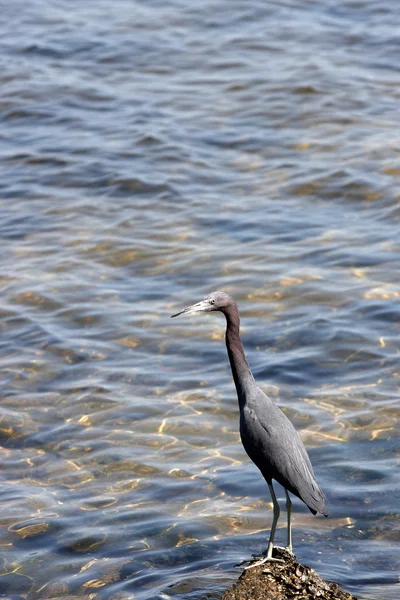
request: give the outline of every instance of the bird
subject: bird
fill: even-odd
[[[273,517],[267,549],[261,556],[253,555],[254,560],[244,561],[251,563],[247,568],[252,568],[273,560],[278,561],[282,560],[273,556],[275,532],[280,514],[280,508],[275,493],[272,481],[276,481],[285,489],[287,516],[287,541],[286,550],[293,556],[291,522],[292,504],[289,492],[304,502],[312,513],[328,516],[326,497],[316,481],[312,465],[305,447],[292,423],[273,400],[268,397],[256,384],[248,363],[240,336],[240,319],[238,307],[234,299],[225,292],[214,291],[199,302],[190,306],[171,316],[173,318],[183,314],[204,313],[219,311],[223,313],[226,319],[226,329],[225,340],[233,378],[237,393],[240,416],[240,435],[243,446],[247,454],[260,471],[268,485],[273,505]]]

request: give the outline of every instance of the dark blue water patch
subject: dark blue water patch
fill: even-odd
[[[379,585],[380,593],[384,593],[386,598],[386,590],[381,586],[388,585],[398,586],[398,576],[397,571],[398,567],[394,566],[390,568],[388,563],[392,562],[392,557],[385,557],[380,563],[373,561],[370,565],[371,571],[368,573],[364,573],[357,579],[363,582],[354,588],[354,593],[360,594],[362,598],[363,590],[363,586]],[[381,600],[376,596],[375,596],[376,600]],[[396,552],[396,547],[392,551]],[[390,569],[391,573],[386,572]],[[380,567],[381,571],[377,572]],[[367,598],[371,598],[369,594]],[[393,595],[393,600],[396,598]]]
[[[164,593],[156,598],[156,600],[161,600],[161,598],[165,598],[165,593],[173,597],[176,595],[184,595],[186,600],[196,599],[200,597],[201,600],[221,600],[222,596],[221,590],[219,593],[212,589],[216,587],[215,585],[211,586],[204,577],[197,576],[186,576],[180,582],[179,579],[176,583],[168,585],[163,591]],[[204,561],[204,569],[209,566],[208,561]]]
[[[382,461],[387,462],[387,459],[395,461],[400,444],[400,439],[395,435],[386,439],[376,439],[368,441],[364,440],[359,440],[353,443],[345,443],[345,447],[341,444],[333,443],[326,447],[320,461],[327,465],[334,464],[357,465],[360,460],[366,461],[372,465],[376,462]],[[326,472],[329,477],[329,468]]]
[[[350,342],[339,347],[333,346],[329,353],[330,356],[328,361],[324,360],[323,365],[330,364],[335,368],[336,363],[336,370],[341,365],[345,372],[349,372],[357,370],[368,370],[370,373],[373,369],[377,369],[382,365],[383,353],[379,352],[380,351],[375,352],[372,350],[368,351],[353,342]],[[390,366],[390,360],[385,359],[385,365]],[[340,363],[347,363],[343,365]],[[363,347],[366,348],[367,344]]]
[[[104,44],[102,42],[88,41],[84,42],[78,39],[73,40],[72,35],[68,42],[66,38],[63,40],[59,37],[53,39],[50,37],[47,38],[46,43],[35,43],[26,45],[19,50],[20,54],[37,56],[54,59],[63,59],[78,54],[87,54],[88,52],[99,51]]]
[[[53,112],[44,110],[41,106],[41,108],[33,106],[29,108],[14,108],[7,111],[3,113],[1,120],[9,125],[9,122],[17,122],[18,125],[21,121],[26,126],[36,124],[39,122],[48,122],[53,116]],[[14,125],[16,123],[11,123]]]
[[[363,539],[384,539],[388,541],[396,541],[396,522],[398,518],[396,507],[398,503],[400,494],[396,490],[393,495],[388,489],[382,489],[381,491],[371,492],[366,484],[355,490],[351,483],[346,482],[349,492],[324,486],[328,504],[330,518],[341,519],[351,517],[351,525],[357,529],[345,535],[349,539],[356,537]],[[344,534],[341,530],[347,528],[341,524],[332,537],[340,538]]]
[[[322,225],[316,218],[313,222],[306,218],[304,211],[295,206],[291,206],[290,202],[282,204],[278,212],[273,205],[267,204],[264,211],[257,207],[253,208],[249,205],[244,213],[227,212],[221,216],[214,214],[197,215],[197,220],[199,227],[215,235],[219,234],[228,235],[244,243],[250,243],[255,242],[263,244],[267,248],[269,243],[284,244],[294,243],[318,234]],[[288,219],[290,219],[290,227],[288,227]]]
[[[94,161],[89,164],[75,166],[64,169],[61,177],[59,172],[53,172],[45,174],[41,179],[41,184],[46,188],[50,187],[68,189],[78,188],[96,190],[96,195],[100,194],[104,190],[109,190],[109,180],[108,175],[103,167]]]
[[[78,439],[81,432],[82,434],[82,427],[75,423],[65,423],[60,409],[60,413],[53,415],[54,422],[42,427],[35,432],[16,439],[10,439],[8,445],[13,448],[34,448],[46,451],[50,456],[53,455],[62,459],[62,454],[58,452],[58,448],[63,446],[65,450],[65,443],[69,443],[71,439]],[[38,472],[35,474],[40,478],[40,473]],[[95,435],[95,430],[90,433]],[[89,436],[87,436],[89,442]]]
[[[222,136],[221,132],[218,137],[203,136],[201,140],[202,143],[224,149],[234,149],[248,152],[252,150],[257,150],[264,145],[265,135],[255,135],[254,133],[247,136],[243,133],[239,136],[237,130],[234,129],[230,132],[225,132]]]
[[[277,322],[271,324],[264,322],[262,326],[249,326],[249,333],[243,336],[245,346],[254,350],[258,348],[273,349],[277,349],[281,352],[285,352],[294,351],[298,352],[297,356],[305,356],[308,352],[318,354],[318,347],[320,344],[329,345],[336,345],[336,336],[340,335],[338,331],[338,326],[332,318],[328,319],[321,318],[313,319],[309,313],[303,318],[299,318],[298,311],[295,307],[293,312],[297,313],[295,317],[289,311]],[[356,343],[346,329],[345,342],[349,338]],[[294,323],[288,325],[289,320]],[[361,337],[360,333],[355,334]]]
[[[79,114],[85,111],[90,111],[92,114],[96,112],[101,113],[115,112],[117,108],[115,99],[111,96],[105,95],[95,89],[84,89],[86,90],[81,90],[73,95],[63,98],[62,103],[65,109],[77,109],[72,111]],[[60,124],[60,121],[57,119],[52,122]]]
[[[211,342],[206,338],[201,346],[197,343],[193,345],[193,340],[185,338],[181,341],[174,336],[174,340],[171,335],[171,342],[168,344],[170,353],[180,359],[180,367],[182,371],[191,372],[196,373],[213,366],[217,372],[226,365],[228,360],[226,354],[225,345],[223,341]],[[190,327],[189,323],[186,327]]]
[[[161,193],[168,193],[173,195],[174,191],[170,186],[163,183],[152,182],[137,178],[132,178],[128,179],[110,179],[107,184],[107,185],[113,189],[113,195],[118,196],[124,196],[128,194],[131,196],[138,195],[157,195]]]
[[[380,321],[384,324],[398,323],[400,319],[400,310],[398,301],[394,299],[395,300],[386,300],[382,301],[374,300],[363,300],[356,305],[352,312],[357,315],[361,315],[364,320]]]
[[[356,519],[359,527],[368,529],[371,523],[380,521],[382,518],[389,519],[387,528],[391,530],[390,519],[394,520],[400,496],[395,474],[395,453],[399,445],[398,440],[376,440],[368,442],[345,443],[345,452],[337,445],[333,445],[327,448],[325,455],[319,458],[320,464],[325,464],[324,477],[332,515],[351,515]]]
[[[336,367],[333,363],[330,365],[325,361],[320,365],[317,359],[295,357],[297,356],[290,357],[280,356],[277,359],[274,354],[268,357],[268,364],[253,370],[257,374],[257,378],[267,381],[289,385],[289,384],[296,385],[308,384],[311,380],[314,386],[330,380],[336,372]]]
[[[217,561],[223,546],[221,541],[209,542],[204,543],[196,543],[186,544],[180,547],[146,552],[141,560],[137,559],[123,566],[120,571],[121,579],[124,583],[123,588],[127,590],[134,590],[136,594],[149,589],[155,591],[155,584],[160,590],[164,589],[168,594],[168,585],[177,580],[181,580],[184,575],[198,570],[200,565],[202,569],[211,568]],[[153,570],[161,573],[161,580],[157,580]],[[204,585],[198,592],[203,593]],[[172,575],[175,570],[176,576]],[[147,592],[146,597],[149,597]]]
[[[15,486],[10,486],[1,476],[0,480],[1,490],[1,497],[3,502],[8,502],[12,503],[25,498],[25,494],[19,491]]]
[[[332,267],[351,268],[356,269],[369,268],[392,262],[397,264],[398,260],[398,255],[397,251],[389,252],[376,250],[373,255],[369,254],[370,249],[355,249],[353,248],[346,251],[334,251],[332,258],[329,262]]]
[[[365,460],[361,460],[357,466],[349,466],[341,461],[338,465],[332,464],[331,463],[329,476],[339,479],[340,477],[341,486],[345,486],[352,485],[357,488],[361,486],[373,490],[374,486],[385,485],[391,478],[391,473],[389,469],[379,468],[380,467],[374,468]]]
[[[24,164],[34,166],[42,165],[44,166],[63,167],[69,164],[69,161],[60,157],[49,155],[42,154],[24,153],[18,153],[16,154],[7,156],[5,161],[10,164]]]
[[[197,495],[196,493],[196,489],[192,484],[190,480],[180,480],[179,478],[165,477],[158,482],[154,480],[152,487],[152,497],[162,503],[166,497],[170,498],[175,498],[180,502],[185,501],[189,502],[193,497],[201,498],[203,495],[204,485],[199,487]],[[198,481],[201,481],[200,477]]]
[[[9,349],[9,353],[21,349],[54,347],[55,345],[60,344],[60,339],[53,335],[43,326],[36,322],[32,322],[32,319],[25,319],[20,316],[6,320],[6,326],[3,330],[4,333],[1,345],[7,345]],[[45,301],[44,297],[42,300]],[[22,367],[21,363],[19,366]]]
[[[17,598],[22,598],[22,596],[18,596],[18,593],[26,594],[30,592],[33,585],[32,579],[16,573],[10,573],[0,577],[0,594],[8,599]]]
[[[226,468],[222,467],[218,469],[217,475],[214,481],[214,485],[229,497],[236,498],[241,498],[245,496],[250,496],[256,498],[265,498],[266,502],[270,500],[269,491],[267,484],[258,469],[252,465],[238,466]]]
[[[35,212],[27,211],[21,216],[10,215],[9,211],[2,210],[0,213],[0,238],[7,240],[23,240],[29,236],[43,231],[47,231],[51,229],[52,223],[49,218]]]

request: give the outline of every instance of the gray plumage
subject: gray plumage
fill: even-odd
[[[320,513],[328,515],[324,494],[316,482],[312,466],[306,450],[295,428],[278,406],[255,385],[240,413],[240,432],[243,445],[248,455],[260,470],[267,482],[274,479],[290,492],[302,500],[308,507],[313,514]]]
[[[280,511],[272,485],[273,479],[279,482],[286,490],[286,504],[288,511],[288,539],[287,550],[292,551],[291,534],[291,503],[288,491],[303,501],[313,514],[320,513],[328,517],[325,496],[316,481],[311,463],[306,450],[294,426],[280,409],[256,384],[247,362],[240,337],[240,323],[239,312],[235,301],[226,293],[216,291],[200,302],[185,309],[172,317],[185,313],[220,311],[226,316],[226,345],[239,401],[240,417],[240,434],[243,445],[249,457],[259,469],[269,485],[274,507],[274,517],[267,551],[265,555],[251,566],[262,564],[267,560],[273,560],[272,555],[274,535]]]

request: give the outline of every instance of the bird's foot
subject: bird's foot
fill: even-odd
[[[235,565],[237,567],[241,566],[247,563],[251,563],[243,569],[246,570],[263,565],[267,562],[277,562],[284,563],[288,561],[295,557],[292,550],[291,546],[281,547],[277,546],[273,546],[272,550],[268,548],[262,555],[252,554],[252,558],[244,560],[240,563]],[[271,555],[274,554],[275,556]]]
[[[243,564],[250,563],[248,566],[244,567],[244,570],[246,570],[263,565],[267,562],[286,562],[282,559],[276,558],[271,556],[261,555],[262,556],[256,555],[252,555],[252,558],[250,559],[245,560],[234,566],[242,566]]]
[[[255,562],[251,562],[248,566],[243,569],[246,570],[256,567],[261,566],[267,562],[278,562],[282,563],[285,562],[283,559],[277,558],[270,556],[264,556],[258,557],[254,556],[253,559],[254,557]]]
[[[246,559],[237,564],[233,565],[236,567],[238,567],[248,563],[253,563],[251,562],[259,561],[265,558],[265,555],[252,554],[250,559]]]

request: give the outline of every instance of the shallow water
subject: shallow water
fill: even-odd
[[[300,501],[294,503],[294,546],[298,559],[365,599],[396,600],[399,593],[399,313],[399,93],[398,6],[396,2],[311,2],[303,0],[267,4],[259,1],[117,2],[8,4],[0,29],[2,109],[0,192],[1,281],[1,401],[0,416],[2,515],[0,594],[15,598],[82,598],[124,600],[217,598],[238,573],[232,565],[265,548],[272,514],[267,486],[245,455],[238,437],[238,407],[224,346],[224,320],[220,314],[169,321],[169,315],[216,288],[232,293],[241,307],[244,344],[257,382],[279,403],[301,433],[329,503],[330,519],[314,518]],[[284,527],[276,535],[283,543]]]

